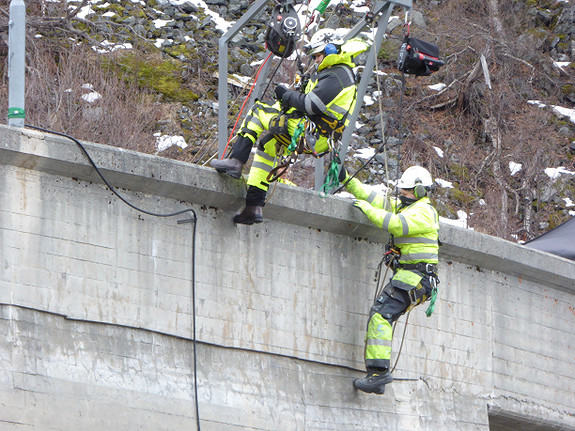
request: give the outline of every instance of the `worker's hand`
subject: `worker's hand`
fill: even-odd
[[[340,183],[344,183],[349,177],[349,176],[346,170],[345,166],[342,165],[338,178]]]
[[[280,85],[277,85],[274,92],[275,98],[276,100],[281,101],[283,96],[288,89],[283,85],[279,84]]]
[[[353,205],[358,208],[362,210],[366,217],[375,225],[380,228],[383,228],[383,222],[387,214],[389,214],[387,211],[373,207],[369,202],[360,199],[356,199]]]
[[[362,210],[366,215],[369,210],[373,209],[372,205],[370,204],[366,201],[360,199],[356,199],[353,205],[358,208]]]

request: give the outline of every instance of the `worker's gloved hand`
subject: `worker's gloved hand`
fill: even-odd
[[[366,215],[369,211],[369,210],[373,209],[372,205],[370,204],[366,201],[360,199],[356,199],[353,205],[358,208],[361,209]]]
[[[288,89],[283,85],[279,84],[280,85],[277,85],[274,92],[275,98],[276,100],[281,101],[283,96]]]
[[[340,183],[344,183],[349,177],[349,176],[346,170],[345,166],[342,165],[338,178]]]
[[[390,214],[385,210],[374,207],[368,202],[360,199],[356,199],[353,205],[358,208],[362,210],[365,215],[372,223],[380,228],[383,228],[383,223],[386,217]]]

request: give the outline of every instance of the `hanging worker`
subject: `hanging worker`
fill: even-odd
[[[291,143],[292,137],[300,124],[308,118],[315,126],[315,136],[307,142],[311,153],[318,157],[329,151],[330,143],[338,140],[349,122],[348,115],[354,108],[357,89],[353,58],[368,49],[368,43],[355,39],[345,42],[333,29],[323,29],[316,32],[304,47],[304,52],[314,58],[317,69],[303,89],[303,92],[289,89],[282,85],[275,86],[274,94],[276,102],[272,105],[257,101],[247,114],[240,128],[229,158],[221,160],[212,160],[211,164],[218,172],[227,174],[235,178],[241,177],[244,164],[248,161],[252,147],[264,131],[266,132],[259,141],[247,182],[248,188],[243,211],[234,217],[234,222],[248,225],[261,222],[263,218],[262,211],[270,181],[268,177],[277,164],[277,160]]]
[[[398,181],[399,198],[387,200],[383,195],[372,192],[370,188],[355,178],[350,178],[343,167],[338,178],[355,197],[354,206],[359,208],[373,224],[389,232],[392,243],[387,247],[386,264],[395,271],[392,279],[386,285],[371,307],[367,326],[365,360],[367,377],[354,380],[354,388],[370,393],[383,394],[385,390],[385,385],[393,381],[390,370],[390,365],[392,342],[392,325],[400,316],[413,307],[429,299],[436,290],[439,240],[438,239],[439,225],[438,214],[428,197],[433,181],[428,170],[420,166],[412,166],[406,170]]]

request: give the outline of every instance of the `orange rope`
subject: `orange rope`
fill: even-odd
[[[266,63],[272,54],[271,52],[270,52],[260,67],[256,75],[253,83],[248,94],[245,99],[241,107],[231,133],[228,139],[228,141],[224,150],[222,153],[221,159],[223,159],[229,145],[233,136],[237,125],[241,116],[243,110],[257,82],[260,73]]]

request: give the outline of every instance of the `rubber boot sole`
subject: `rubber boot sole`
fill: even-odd
[[[240,171],[233,171],[223,168],[215,168],[215,170],[219,173],[226,174],[236,179],[240,179],[242,174],[242,172]]]
[[[362,386],[360,382],[358,385],[358,381],[361,379],[355,379],[353,383],[355,389],[359,390],[366,393],[371,393],[381,395],[385,393],[385,385],[386,384],[375,387],[371,387],[367,388]]]

